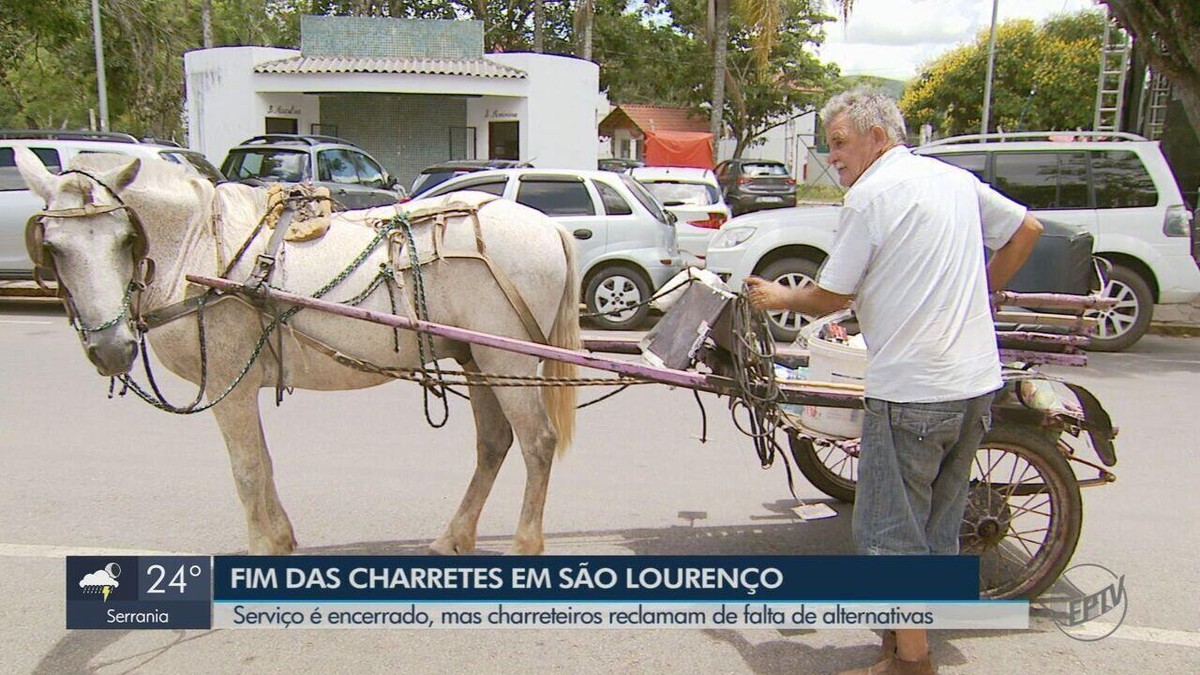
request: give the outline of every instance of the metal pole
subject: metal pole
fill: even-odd
[[[91,0],[93,25],[94,45],[97,74],[98,95],[100,116],[100,131],[109,131],[109,121],[104,58],[102,39],[99,0]]]
[[[981,127],[981,134],[987,135],[988,131],[995,55],[996,33],[996,28],[999,0],[993,0],[993,7],[989,40],[988,54]]]

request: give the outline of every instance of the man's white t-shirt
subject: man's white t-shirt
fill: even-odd
[[[1022,223],[1027,209],[999,194],[968,172],[935,159],[913,155],[907,147],[896,146],[875,161],[846,193],[833,248],[819,275],[818,285],[833,293],[856,296],[856,312],[868,350],[866,396],[898,403],[947,401],[974,397],[1001,388],[1000,365],[986,279],[984,246],[994,250],[1006,244]]]

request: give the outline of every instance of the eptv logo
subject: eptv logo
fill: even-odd
[[[1094,564],[1082,564],[1071,567],[1063,573],[1062,578],[1083,593],[1065,600],[1060,612],[1055,612],[1055,621],[1061,631],[1070,637],[1083,641],[1096,641],[1111,635],[1122,623],[1128,609],[1123,575],[1119,576],[1102,566]],[[1111,626],[1098,633],[1096,627]],[[1103,621],[1089,626],[1090,623],[1103,617]]]

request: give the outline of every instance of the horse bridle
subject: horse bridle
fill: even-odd
[[[100,205],[89,203],[79,207],[39,211],[28,219],[25,231],[25,242],[28,254],[34,265],[34,280],[41,288],[48,288],[45,277],[46,272],[54,274],[57,285],[57,295],[63,303],[72,326],[83,335],[98,332],[114,326],[124,320],[132,320],[135,328],[140,328],[142,322],[140,306],[140,294],[153,282],[155,267],[154,261],[148,257],[149,244],[145,229],[135,210],[126,204],[114,190],[92,174],[81,170],[68,170],[59,175],[78,174],[84,176],[103,188],[116,200],[116,204]],[[57,275],[52,254],[48,255],[44,242],[45,218],[87,218],[116,211],[124,211],[134,232],[132,246],[133,272],[126,288],[121,310],[115,317],[96,326],[83,326],[69,291],[63,281]]]

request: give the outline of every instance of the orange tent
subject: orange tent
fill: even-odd
[[[646,131],[644,159],[647,166],[669,166],[713,169],[712,133],[677,131]]]

